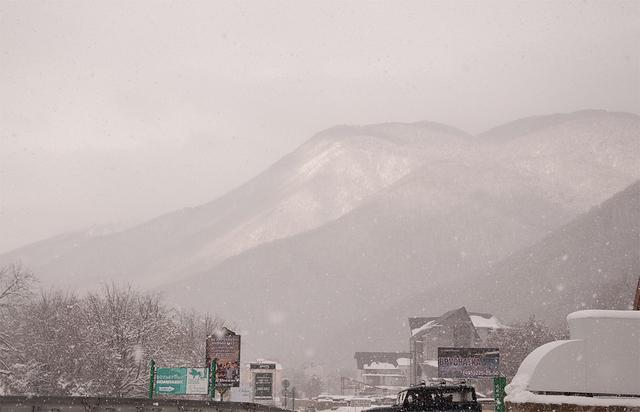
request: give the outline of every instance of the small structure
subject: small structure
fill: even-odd
[[[588,409],[594,411],[640,411],[640,311],[589,310],[571,313],[567,318],[570,332],[570,339],[548,343],[536,349],[524,360],[512,382],[507,388],[506,404],[509,411],[575,411]]]
[[[438,347],[462,347],[473,348],[483,346],[493,331],[506,327],[492,314],[468,312],[464,306],[458,309],[447,312],[439,317],[417,317],[409,318],[409,325],[411,330],[410,343],[411,361],[412,359],[411,383],[416,384],[423,379],[436,378],[438,374]]]
[[[258,404],[275,406],[280,404],[280,400],[282,390],[281,383],[283,376],[283,368],[281,364],[273,361],[262,359],[256,359],[254,362],[244,363],[239,388],[232,388],[230,392],[230,400],[237,402],[254,402]]]
[[[370,393],[383,392],[395,393],[407,387],[409,382],[410,358],[410,354],[406,352],[356,352],[354,358],[356,359],[358,372],[358,381],[362,384],[362,388],[358,388],[358,392],[363,393],[372,392]]]

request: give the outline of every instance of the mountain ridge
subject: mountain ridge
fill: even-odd
[[[449,126],[424,122],[335,127],[319,133],[259,175],[225,195],[200,206],[178,210],[117,233],[83,239],[81,235],[25,248],[0,256],[0,264],[24,257],[23,263],[46,281],[77,287],[90,287],[105,279],[125,281],[164,292],[175,304],[193,306],[228,317],[242,328],[249,354],[261,355],[260,350],[278,352],[282,339],[291,339],[307,353],[319,352],[327,331],[376,314],[376,306],[393,306],[427,284],[443,284],[452,279],[471,281],[518,251],[526,249],[640,178],[639,148],[640,116],[583,111],[569,120],[531,131],[524,136],[497,143],[486,142]],[[344,337],[356,343],[364,336]],[[259,340],[268,346],[256,347]]]
[[[487,311],[496,315],[506,322],[521,321],[533,316],[559,328],[566,327],[566,315],[572,311],[586,309],[627,309],[631,307],[640,270],[640,181],[636,181],[625,189],[534,243],[489,266],[463,284],[455,281],[442,282],[432,289],[415,293],[408,299],[396,302],[394,310],[382,310],[375,314],[388,328],[376,328],[377,323],[367,323],[369,341],[360,344],[374,344],[380,340],[387,348],[401,345],[403,341],[388,339],[389,335],[401,333],[409,316],[435,316],[453,307],[464,305],[470,310]],[[456,295],[448,295],[441,290],[457,289]],[[595,262],[597,267],[590,266]]]

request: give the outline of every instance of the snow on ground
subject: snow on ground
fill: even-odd
[[[367,409],[370,407],[357,407],[341,406],[334,410],[333,408],[331,411],[340,412],[360,412],[365,409]]]
[[[640,407],[640,398],[605,397],[568,396],[564,395],[543,395],[537,394],[527,391],[518,391],[516,394],[508,395],[505,399],[506,402],[517,403],[529,403],[552,404],[556,405],[565,404],[569,404],[583,406],[617,406]]]
[[[390,363],[381,362],[377,362],[375,361],[370,364],[363,365],[365,370],[369,369],[382,370],[394,370],[398,367]]]
[[[572,339],[550,342],[537,348],[525,358],[512,381],[506,388],[507,396],[505,401],[515,403],[570,404],[584,406],[623,406],[640,407],[640,370],[636,361],[640,359],[640,314],[636,311],[587,310],[571,313],[567,318]],[[543,395],[543,392],[610,394],[606,396]],[[626,398],[612,394],[627,394]]]

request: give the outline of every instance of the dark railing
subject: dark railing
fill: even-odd
[[[208,400],[176,399],[160,398],[155,399],[137,398],[76,397],[36,396],[0,396],[0,412],[283,412],[284,410],[276,407],[244,402],[223,402]]]

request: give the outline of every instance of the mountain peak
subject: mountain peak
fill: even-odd
[[[595,119],[618,119],[636,121],[640,120],[640,116],[630,113],[601,110],[589,109],[567,113],[563,113],[526,117],[501,125],[492,128],[478,135],[482,140],[495,143],[501,143],[515,139],[549,128],[573,121]]]

